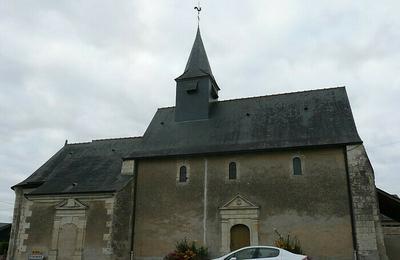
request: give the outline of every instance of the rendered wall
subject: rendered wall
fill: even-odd
[[[245,197],[259,209],[259,219],[253,228],[257,230],[258,244],[271,245],[276,238],[275,228],[284,234],[289,232],[299,238],[305,251],[316,259],[353,259],[353,254],[351,221],[344,153],[342,149],[316,149],[310,150],[204,157],[197,157],[174,159],[143,160],[138,163],[138,175],[135,235],[135,258],[140,259],[161,258],[174,249],[175,242],[184,238],[197,241],[200,245],[205,243],[213,258],[221,253],[223,232],[229,232],[229,230],[222,231],[221,214],[220,208],[239,194]],[[302,158],[303,176],[292,176],[292,160],[295,155]],[[189,182],[184,184],[177,183],[177,173],[181,165],[186,165],[189,171]],[[234,160],[237,164],[239,180],[228,180],[228,163]],[[205,190],[205,176],[208,180]]]
[[[383,227],[384,235],[384,240],[386,248],[387,255],[389,260],[395,260],[400,259],[400,229],[399,225],[394,227]]]

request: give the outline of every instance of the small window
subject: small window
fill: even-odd
[[[235,162],[230,162],[229,165],[229,180],[233,180],[237,179],[237,167]]]
[[[295,157],[294,159],[293,157],[293,174],[296,175],[302,175],[302,171],[301,160],[299,157]]]
[[[186,182],[187,180],[187,170],[186,166],[181,166],[179,172],[179,182]]]

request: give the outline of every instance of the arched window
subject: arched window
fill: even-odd
[[[236,163],[234,162],[230,162],[229,165],[229,180],[232,180],[237,179],[237,170]]]
[[[296,175],[302,175],[302,171],[301,160],[299,157],[295,157],[294,159],[293,157],[293,174]]]
[[[187,170],[186,166],[181,166],[179,170],[179,182],[186,182],[187,180]]]

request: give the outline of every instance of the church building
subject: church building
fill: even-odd
[[[185,238],[208,248],[210,257],[216,257],[246,245],[272,245],[277,238],[275,230],[298,237],[304,251],[315,259],[345,260],[360,259],[389,259],[390,252],[385,245],[386,237],[382,224],[374,173],[361,139],[358,135],[345,87],[340,87],[220,101],[219,94],[221,89],[212,73],[199,28],[184,72],[176,80],[176,102],[174,107],[159,108],[143,136],[100,140],[84,143],[66,144],[28,178],[12,187],[16,196],[8,259],[21,260],[37,255],[49,260],[124,260],[135,259],[142,260],[161,259],[174,249],[176,242]],[[387,215],[393,223],[400,223],[400,200],[382,191],[380,197],[388,206]],[[400,224],[392,233],[400,235]],[[399,236],[394,236],[391,245],[399,240]]]

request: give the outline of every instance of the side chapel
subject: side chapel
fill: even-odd
[[[305,252],[315,259],[389,259],[385,243],[386,239],[374,179],[374,173],[361,139],[358,134],[345,88],[341,87],[218,101],[220,88],[212,72],[200,33],[199,28],[184,73],[176,79],[176,106],[158,109],[143,136],[100,140],[84,143],[66,144],[28,178],[12,187],[16,194],[15,206],[8,259],[21,260],[39,253],[49,260],[130,259],[161,259],[174,248],[176,241],[187,238],[207,247],[212,258],[246,245],[272,245],[276,238],[275,229],[284,234],[289,233],[298,237]],[[394,223],[400,223],[400,199],[380,191],[388,207],[384,213]],[[390,242],[396,244],[400,236],[400,224],[394,230]]]

